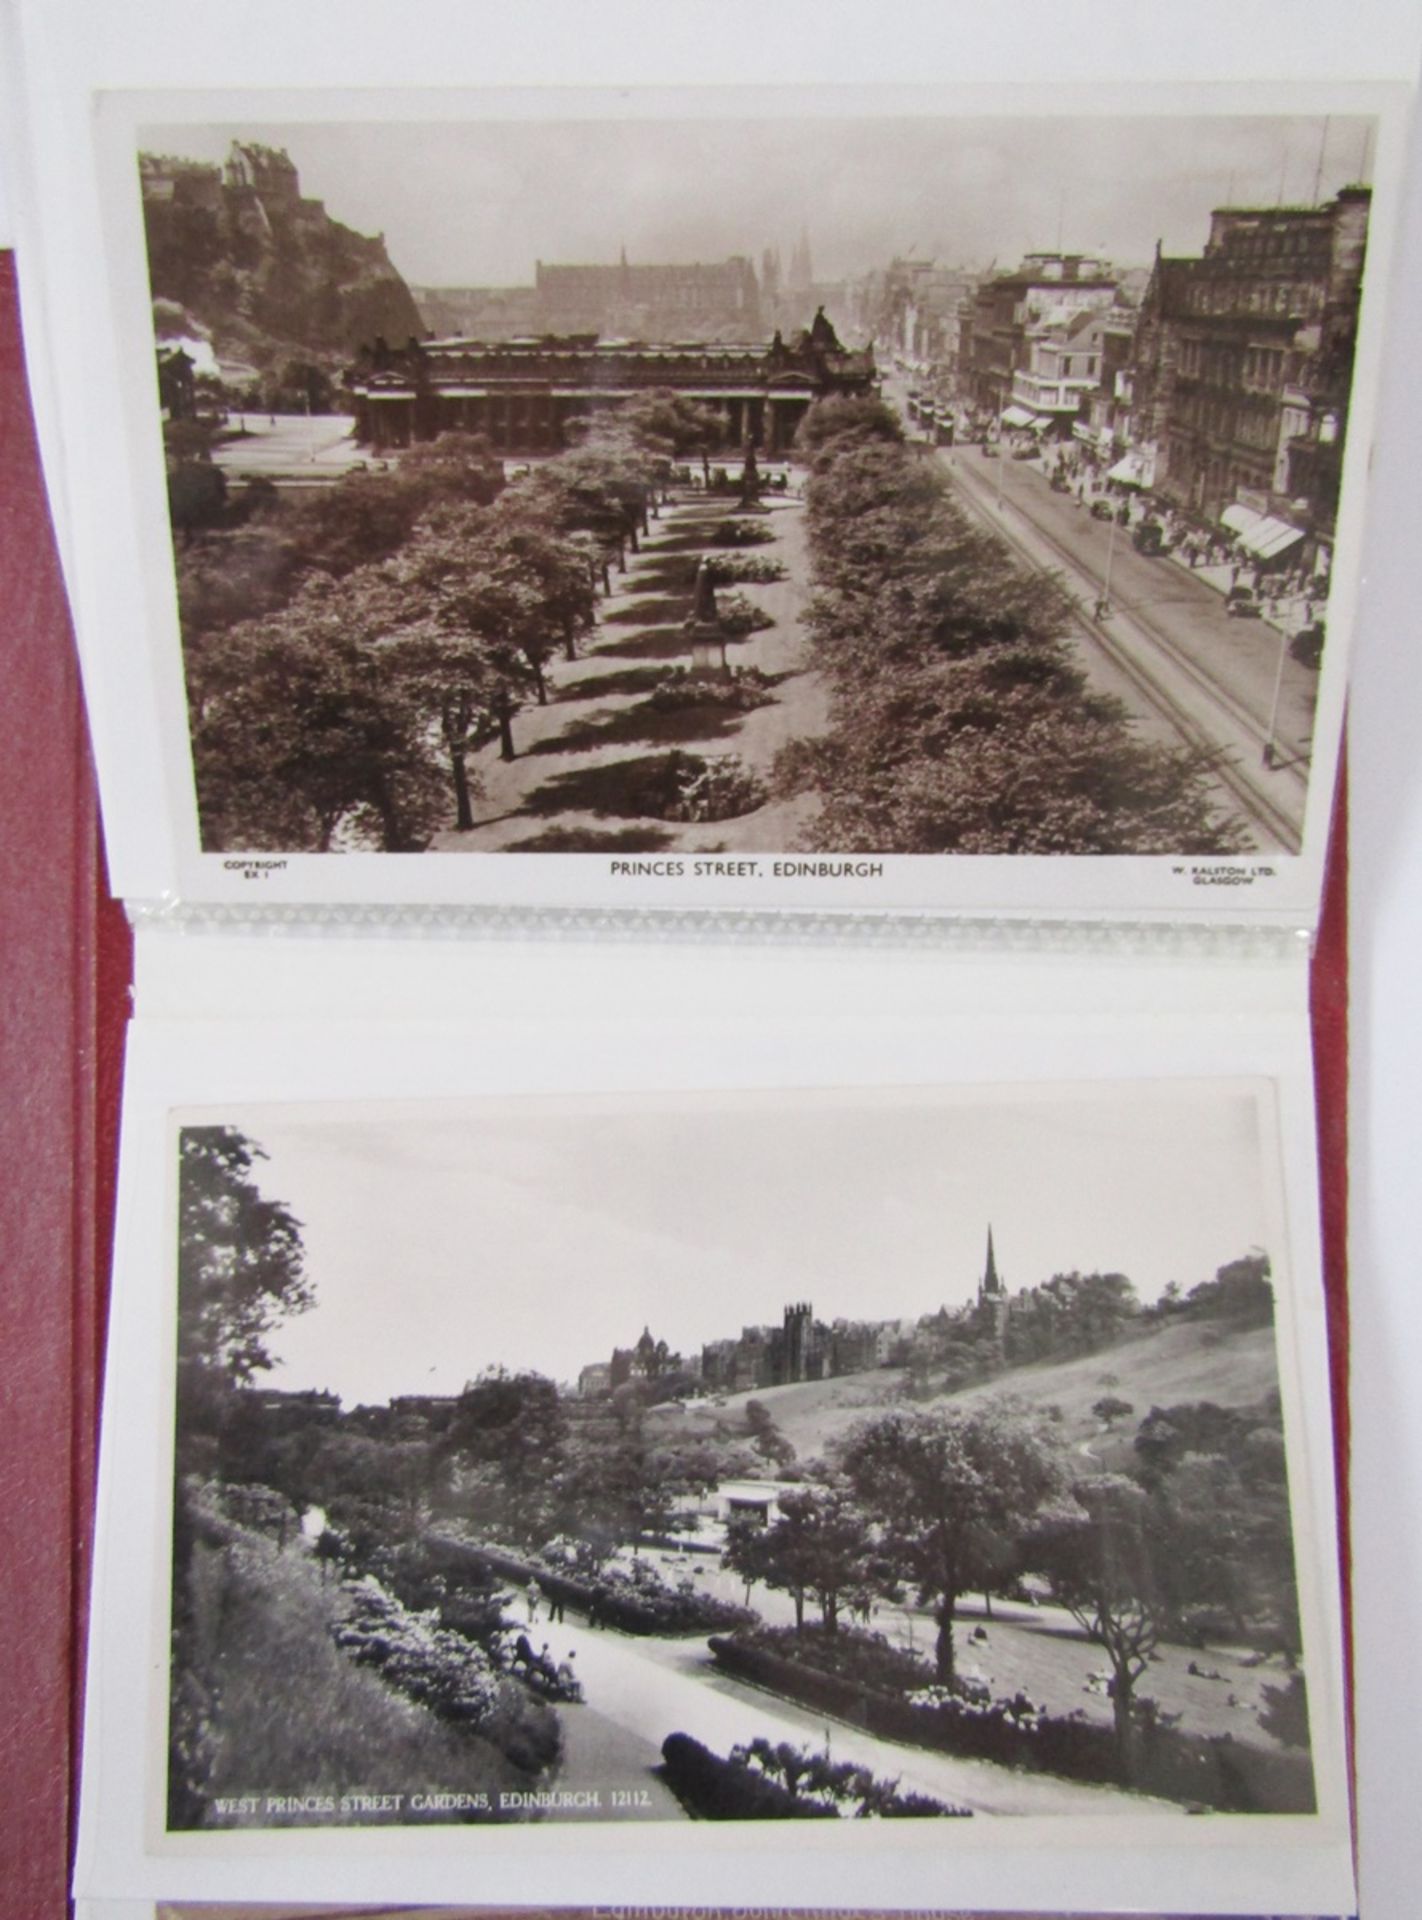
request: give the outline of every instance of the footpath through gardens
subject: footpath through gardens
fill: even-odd
[[[788,741],[824,730],[828,696],[820,677],[807,667],[807,638],[800,624],[808,578],[803,506],[794,469],[786,493],[765,492],[763,513],[744,515],[732,495],[678,489],[602,600],[595,629],[581,643],[576,663],[556,662],[547,706],[527,705],[513,722],[518,757],[506,762],[492,743],[474,760],[482,785],[473,830],[439,832],[432,843],[435,851],[662,853],[673,851],[784,852],[794,845],[812,798],[774,799],[767,781],[776,754]],[[780,580],[717,589],[721,602],[740,594],[774,623],[726,643],[728,665],[764,676],[764,704],[739,711],[711,679],[702,702],[681,693],[675,706],[653,697],[669,674],[690,664],[691,644],[686,628],[698,558],[776,561],[786,572]],[[721,820],[669,820],[646,810],[672,751],[714,763],[727,756],[761,785],[748,809]],[[725,548],[713,544],[713,531],[728,519],[764,526],[772,538],[757,544]]]
[[[1029,1774],[993,1763],[902,1746],[762,1692],[715,1669],[703,1634],[673,1639],[640,1638],[570,1620],[556,1629],[558,1655],[571,1648],[588,1705],[560,1708],[567,1733],[567,1754],[554,1786],[566,1790],[601,1787],[605,1803],[612,1786],[648,1786],[646,1776],[620,1772],[633,1748],[595,1725],[600,1720],[641,1742],[644,1769],[661,1765],[661,1743],[673,1730],[686,1733],[723,1757],[757,1737],[821,1751],[828,1740],[834,1760],[862,1764],[879,1777],[899,1780],[903,1789],[986,1814],[1103,1814],[1180,1813],[1173,1804],[1108,1787],[1082,1784],[1046,1774]],[[667,1811],[653,1781],[654,1805],[642,1808],[642,1817],[662,1817]]]

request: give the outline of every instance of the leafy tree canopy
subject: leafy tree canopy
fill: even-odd
[[[178,1360],[180,1400],[203,1389],[244,1386],[274,1365],[266,1340],[282,1320],[314,1305],[314,1291],[306,1274],[300,1226],[286,1204],[264,1197],[253,1175],[263,1150],[236,1128],[225,1126],[185,1126],[179,1140]]]
[[[953,1674],[952,1622],[958,1597],[978,1582],[980,1567],[974,1552],[976,1542],[1018,1533],[1063,1482],[1057,1447],[1023,1410],[1004,1398],[967,1410],[894,1412],[861,1426],[851,1434],[841,1462],[853,1488],[877,1520],[893,1561],[916,1583],[924,1600],[936,1602],[938,1626],[937,1662],[941,1677],[950,1682]]]

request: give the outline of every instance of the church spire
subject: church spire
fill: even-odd
[[[985,1270],[980,1287],[980,1299],[1001,1297],[1005,1291],[996,1267],[992,1229],[989,1224],[988,1232]]]

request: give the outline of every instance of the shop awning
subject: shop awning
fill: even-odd
[[[1220,516],[1220,524],[1243,539],[1264,517],[1255,510],[1238,503],[1232,503],[1225,507]]]
[[[1031,411],[1015,404],[1006,407],[1000,416],[1003,424],[1012,428],[1024,428],[1032,425],[1036,417]]]
[[[1240,534],[1240,545],[1259,559],[1266,560],[1278,557],[1303,539],[1303,532],[1290,524],[1268,516],[1259,516],[1255,525]]]
[[[1152,483],[1142,456],[1129,453],[1108,470],[1107,478],[1118,483],[1147,489]]]

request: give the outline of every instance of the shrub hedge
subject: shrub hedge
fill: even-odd
[[[673,1732],[663,1743],[664,1776],[671,1790],[695,1817],[714,1820],[809,1818],[837,1818],[832,1809],[800,1802],[781,1786],[743,1766],[717,1756],[695,1739],[681,1732]]]
[[[711,1637],[711,1653],[727,1671],[795,1701],[825,1711],[883,1737],[931,1749],[1086,1781],[1130,1787],[1140,1792],[1225,1811],[1295,1813],[1315,1810],[1312,1767],[1304,1755],[1271,1753],[1224,1736],[1205,1737],[1156,1726],[1141,1728],[1133,1776],[1125,1777],[1113,1730],[1078,1717],[1021,1711],[1023,1703],[913,1705],[902,1695],[880,1691],[859,1680],[816,1669],[742,1638]]]
[[[538,1561],[522,1558],[499,1548],[484,1546],[467,1549],[474,1560],[505,1577],[525,1584],[534,1578],[549,1598],[597,1618],[601,1623],[633,1634],[670,1636],[708,1630],[733,1630],[751,1623],[755,1616],[745,1610],[709,1596],[664,1585],[636,1587],[613,1579],[591,1579],[554,1570]]]

